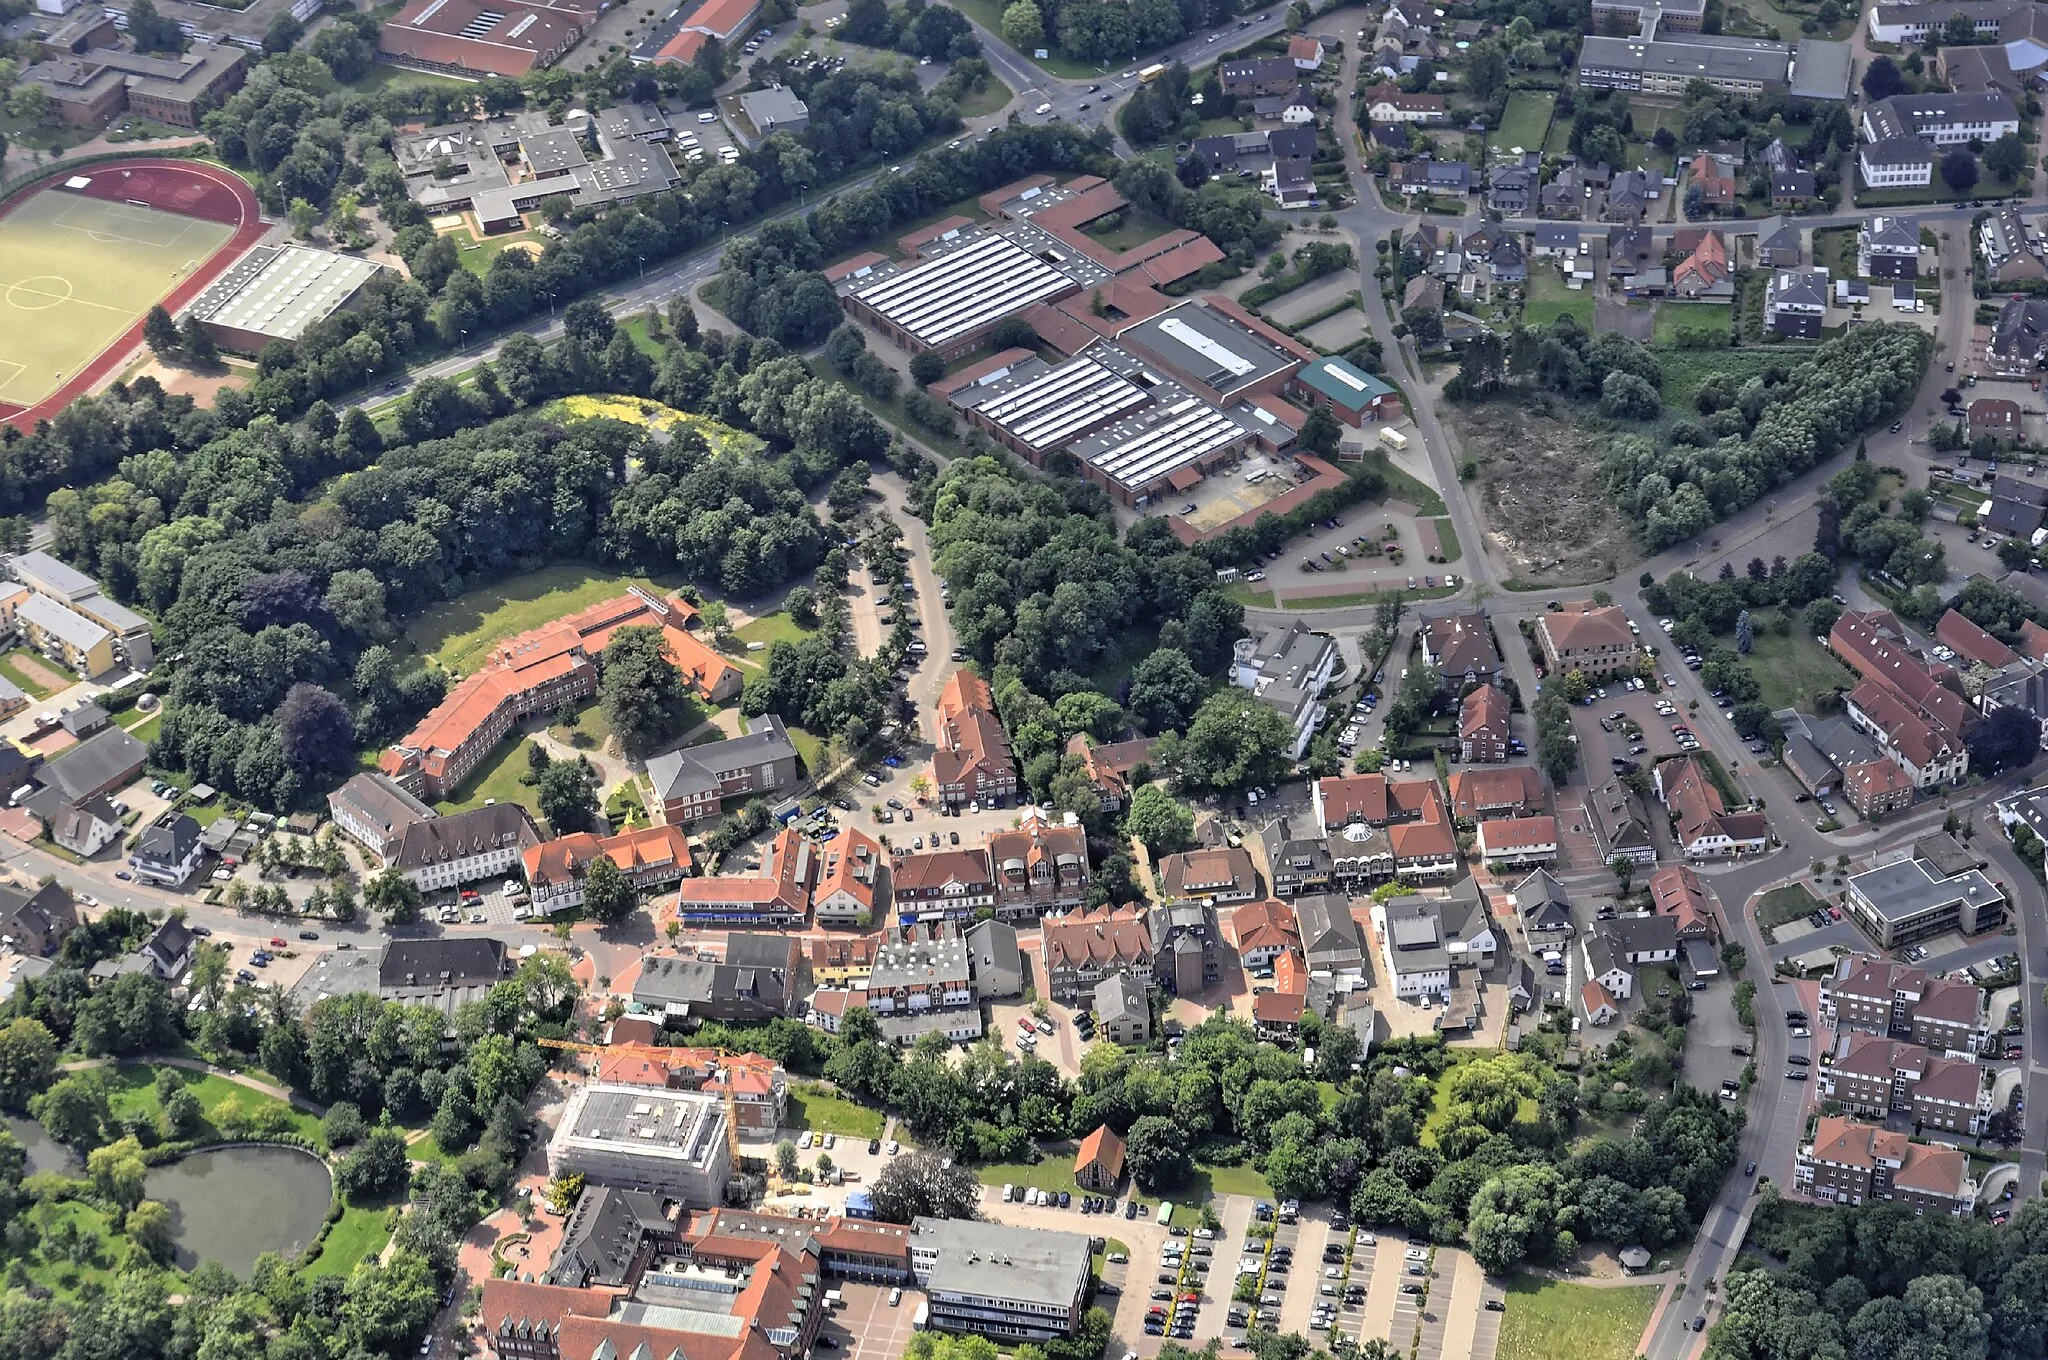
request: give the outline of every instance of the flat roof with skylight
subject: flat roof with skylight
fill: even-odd
[[[962,233],[955,239],[932,242],[925,262],[852,291],[855,300],[915,342],[933,348],[945,346],[1031,306],[1107,280],[1109,273],[1084,255],[1037,228],[1019,222],[990,235]]]
[[[975,412],[1032,450],[1054,450],[1114,419],[1149,403],[1152,399],[1145,389],[1097,360],[1092,352],[1055,366],[1033,357],[988,375],[952,395],[956,405]]]
[[[258,248],[200,295],[188,310],[205,324],[284,341],[298,340],[308,328],[346,306],[383,266],[357,257],[295,245]]]
[[[1225,394],[1241,391],[1296,365],[1299,358],[1200,299],[1191,299],[1118,332],[1118,344],[1154,357],[1182,376]]]

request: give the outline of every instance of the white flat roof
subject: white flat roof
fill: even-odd
[[[294,245],[286,247],[238,290],[221,302],[205,320],[215,325],[254,332],[277,339],[293,340],[347,303],[381,267],[361,258]]]
[[[1075,280],[1004,236],[990,234],[923,264],[856,290],[853,295],[885,319],[925,345],[937,346],[1075,287]]]

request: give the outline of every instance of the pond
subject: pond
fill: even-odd
[[[245,1145],[216,1148],[152,1169],[145,1184],[145,1196],[165,1203],[172,1211],[177,1267],[189,1270],[204,1261],[216,1261],[245,1279],[258,1255],[271,1250],[291,1257],[317,1237],[332,1197],[332,1177],[321,1159],[300,1149],[278,1146]]]
[[[83,1170],[80,1160],[67,1148],[52,1138],[38,1122],[15,1116],[0,1117],[5,1127],[24,1147],[26,1154],[25,1174],[48,1172],[77,1174]]]

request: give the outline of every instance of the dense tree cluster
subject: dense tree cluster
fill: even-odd
[[[937,62],[978,57],[982,49],[967,18],[958,10],[946,4],[909,2],[892,8],[883,0],[854,0],[846,9],[845,22],[834,35],[843,40],[870,46],[895,49]]]
[[[1851,445],[1863,430],[1893,414],[1913,394],[1932,350],[1932,337],[1917,327],[1872,324],[1823,344],[1813,357],[1784,373],[1769,372],[1740,381],[1717,377],[1702,385],[1696,400],[1704,421],[1678,425],[1662,446],[1645,436],[1623,435],[1612,440],[1602,458],[1602,477],[1612,498],[1638,520],[1646,547],[1655,552],[1692,536]]]
[[[1172,45],[1190,33],[1221,24],[1242,8],[1232,0],[1012,0],[1002,15],[1003,37],[1026,50],[1042,46],[1057,46],[1068,58],[1091,63],[1125,62],[1139,53]]]
[[[1726,1278],[1725,1306],[1709,1338],[1709,1355],[1718,1360],[1791,1360],[1817,1356],[1947,1357],[1951,1360],[2013,1360],[2040,1355],[2048,1339],[2048,1206],[2026,1199],[2006,1226],[1994,1228],[1981,1218],[1918,1214],[1903,1206],[1879,1203],[1800,1214],[1771,1195],[1757,1208],[1749,1241],[1772,1260],[1769,1268],[1733,1272]]]

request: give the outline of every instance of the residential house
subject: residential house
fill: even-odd
[[[796,786],[801,761],[780,717],[770,714],[743,720],[743,735],[681,749],[652,757],[647,763],[647,778],[653,797],[655,818],[666,824],[682,826],[720,816],[728,803],[737,804],[761,794]]]
[[[1196,901],[1218,906],[1252,901],[1260,895],[1258,877],[1249,852],[1239,846],[1188,851],[1163,857],[1157,865],[1161,892],[1167,901]]]
[[[1857,273],[1864,278],[1917,279],[1921,244],[1917,222],[1892,215],[1873,212],[1859,225],[1857,239]],[[1928,162],[1931,171],[1931,152]]]
[[[1049,910],[1065,910],[1085,903],[1090,877],[1085,831],[1071,814],[1057,824],[1038,808],[1028,808],[1015,828],[990,833],[987,844],[990,867],[995,879],[997,916],[1004,919],[1034,918]]]
[[[1125,1141],[1108,1125],[1100,1125],[1083,1139],[1077,1151],[1074,1174],[1076,1183],[1086,1190],[1113,1193],[1121,1182],[1125,1157]]]
[[[1150,742],[1143,739],[1098,745],[1082,733],[1076,733],[1068,742],[1065,753],[1080,758],[1083,773],[1096,789],[1105,812],[1120,812],[1134,791],[1131,783],[1137,772],[1149,773]]]
[[[1364,97],[1365,111],[1373,124],[1404,124],[1421,125],[1440,124],[1448,121],[1446,98],[1441,95],[1408,93],[1391,82],[1382,82],[1368,90]]]
[[[1983,1134],[1991,1118],[1991,1098],[1985,1082],[1986,1070],[1973,1061],[1930,1056],[1911,1092],[1910,1109],[1916,1129],[1934,1129],[1971,1136]]]
[[[1286,818],[1278,818],[1268,824],[1260,834],[1270,876],[1269,891],[1277,898],[1290,899],[1303,893],[1320,893],[1330,889],[1334,876],[1334,862],[1327,839],[1316,835],[1295,835],[1292,829],[1295,823]]]
[[[1491,684],[1481,684],[1472,690],[1460,704],[1458,739],[1458,758],[1464,762],[1502,762],[1508,759],[1511,730],[1509,704],[1504,692]]]
[[[1002,806],[1017,792],[1017,771],[1006,734],[996,715],[992,694],[985,680],[964,668],[954,672],[939,695],[937,706],[937,739],[933,756],[933,775],[939,801],[948,807],[969,804]]]
[[[1740,196],[1739,187],[1733,175],[1710,153],[1703,151],[1695,156],[1689,166],[1690,175],[1688,197],[1693,189],[1699,189],[1703,205],[1718,212],[1732,207]]]
[[[2007,398],[1977,398],[1968,406],[1967,427],[1972,444],[1980,437],[2003,443],[2017,442],[2023,438],[2021,408],[2017,402]]]
[[[1279,955],[1300,949],[1301,937],[1293,909],[1274,899],[1242,905],[1230,914],[1230,925],[1242,963],[1248,969],[1268,968]]]
[[[1481,612],[1444,615],[1428,619],[1418,631],[1426,662],[1436,671],[1440,687],[1459,690],[1469,684],[1495,681],[1501,673],[1501,661],[1487,617]]]
[[[1424,272],[1411,279],[1404,290],[1403,299],[1403,312],[1419,307],[1432,312],[1441,312],[1445,307],[1446,287],[1443,279],[1435,274]]]
[[[1234,98],[1260,97],[1288,92],[1300,82],[1300,70],[1289,57],[1274,57],[1232,60],[1219,63],[1217,71],[1224,93]]]
[[[1459,822],[1477,822],[1491,819],[1521,817],[1542,811],[1544,804],[1540,775],[1531,766],[1510,766],[1505,768],[1454,771],[1449,779],[1452,814]]]
[[[1488,265],[1493,282],[1497,284],[1516,284],[1525,283],[1528,277],[1525,256],[1517,237],[1512,234],[1505,234],[1496,244],[1489,258]]]
[[[1613,934],[1604,928],[1607,923],[1602,923],[1603,928],[1593,930],[1580,938],[1580,951],[1586,977],[1599,984],[1612,998],[1625,1001],[1633,994],[1635,973],[1621,953]]]
[[[687,840],[680,828],[663,823],[602,838],[584,831],[525,848],[521,865],[535,906],[545,915],[581,906],[590,864],[600,856],[608,858],[638,893],[649,893],[673,887],[694,868]]]
[[[1310,894],[1296,899],[1294,906],[1304,957],[1311,973],[1356,978],[1362,975],[1365,957],[1363,935],[1345,897],[1335,894]]]
[[[1405,197],[1415,197],[1422,194],[1465,195],[1471,192],[1474,182],[1470,166],[1462,161],[1440,161],[1427,156],[1406,161],[1396,172],[1390,172],[1390,180]]]
[[[1586,216],[1593,196],[1593,187],[1587,183],[1581,170],[1575,166],[1566,166],[1549,183],[1540,185],[1537,191],[1538,216],[1547,220],[1578,221]]]
[[[1607,188],[1602,215],[1604,221],[1631,224],[1641,223],[1650,208],[1661,196],[1661,184],[1644,171],[1633,170],[1616,173]]]
[[[1589,980],[1580,989],[1580,1003],[1585,1022],[1593,1026],[1603,1026],[1611,1023],[1621,1014],[1615,997],[1597,980]]]
[[[1105,977],[1093,987],[1090,1009],[1095,1013],[1097,1032],[1102,1039],[1120,1046],[1141,1047],[1149,1043],[1151,1036],[1151,1011],[1145,985],[1130,974],[1116,973]]]
[[[1312,787],[1312,807],[1330,842],[1335,877],[1353,882],[1398,877],[1413,883],[1446,878],[1456,870],[1457,855],[1455,836],[1435,779],[1391,781],[1378,774],[1321,778]]]
[[[1918,788],[1930,788],[1946,780],[1959,779],[1968,771],[1968,753],[1960,738],[1971,711],[1960,691],[1960,679],[1951,665],[1930,666],[1911,649],[1899,620],[1887,611],[1846,611],[1829,633],[1829,647],[1864,680],[1848,697],[1845,708],[1852,722],[1875,739],[1889,757],[1900,765]]]
[[[2048,298],[2014,296],[2003,302],[1993,328],[1992,339],[1987,356],[1989,371],[2002,376],[2025,376],[2048,365]]]
[[[1816,340],[1821,338],[1826,309],[1829,276],[1825,268],[1815,267],[1772,270],[1765,292],[1765,327],[1777,335]]]
[[[853,827],[845,827],[818,849],[821,864],[812,902],[816,922],[821,926],[847,926],[862,928],[881,921],[890,902],[888,858],[874,838]]]
[[[1288,41],[1287,56],[1298,71],[1313,72],[1320,68],[1324,57],[1322,40],[1314,35],[1302,33],[1293,35]]]
[[[1655,864],[1657,853],[1640,802],[1634,793],[1617,778],[1611,778],[1591,789],[1586,806],[1603,862],[1610,865],[1626,859],[1641,865]]]
[[[1045,989],[1053,1000],[1070,1005],[1079,997],[1094,991],[1100,982],[1114,974],[1131,973],[1140,992],[1153,984],[1154,951],[1145,916],[1134,908],[1104,908],[1046,916],[1040,921],[1041,955],[1046,973]]]
[[[1811,206],[1818,197],[1817,180],[1813,170],[1794,168],[1769,171],[1770,197],[1773,208],[1781,210],[1795,210]]]
[[[118,839],[124,829],[121,817],[105,796],[99,796],[77,803],[55,800],[45,824],[45,832],[55,844],[83,858],[90,858]],[[30,807],[39,800],[30,800]]]
[[[1653,235],[1650,228],[1638,225],[1616,225],[1608,228],[1607,235],[1608,268],[1611,275],[1621,278],[1633,277],[1651,257],[1653,249]]]
[[[1795,1188],[1820,1200],[1851,1205],[1880,1200],[1902,1204],[1918,1213],[1937,1213],[1960,1217],[1973,1212],[1978,1187],[1969,1175],[1969,1159],[1962,1150],[1951,1145],[1918,1143],[1881,1125],[1832,1115],[1817,1120],[1812,1140],[1799,1148],[1795,1168]]]
[[[1788,223],[1758,243],[1758,263],[1764,267],[1774,269],[1797,268],[1803,261],[1802,233],[1796,225]]]
[[[1693,869],[1685,865],[1670,865],[1651,875],[1648,886],[1654,910],[1661,916],[1670,918],[1678,939],[1703,939],[1716,942],[1720,936],[1720,926],[1711,891]]]
[[[2030,231],[2017,206],[2008,200],[1981,223],[1979,238],[1987,278],[1997,284],[2015,283],[2048,278],[2048,265],[2044,263],[2038,232]]]
[[[1574,670],[1595,681],[1615,673],[1632,672],[1637,668],[1639,652],[1625,615],[1618,607],[1593,605],[1582,601],[1568,602],[1562,611],[1549,611],[1538,617],[1536,629],[1549,671],[1560,676]]]
[[[1708,231],[1700,235],[1698,242],[1671,271],[1669,293],[1674,300],[1695,301],[1730,301],[1733,296],[1733,273],[1724,240],[1718,232]]]
[[[1146,930],[1153,949],[1153,980],[1170,994],[1182,996],[1196,995],[1221,978],[1221,938],[1216,910],[1209,902],[1182,901],[1150,908],[1146,914]]]
[[[1617,956],[1631,966],[1675,962],[1679,952],[1679,942],[1674,919],[1668,916],[1648,913],[1631,913],[1600,923],[1595,932],[1605,935]]]
[[[1520,218],[1528,215],[1537,191],[1537,178],[1535,172],[1521,167],[1509,167],[1493,172],[1488,189],[1488,208],[1506,218]]]
[[[1257,121],[1291,127],[1311,125],[1316,119],[1316,100],[1313,91],[1303,84],[1289,92],[1252,101],[1252,111]]]
[[[1547,870],[1539,869],[1516,884],[1509,895],[1509,900],[1532,944],[1569,937],[1574,931],[1568,895],[1563,885]]]
[[[53,954],[78,924],[77,908],[69,890],[55,879],[29,888],[0,883],[0,950],[29,958],[41,958]]]
[[[875,957],[884,937],[880,932],[850,936],[844,935],[812,937],[807,942],[811,975],[821,987],[838,986],[858,982],[867,978],[872,969]]]
[[[1927,187],[1932,183],[1935,160],[1934,151],[1928,143],[1916,136],[1897,136],[1863,143],[1857,148],[1858,164],[1865,186],[1873,189]]]
[[[139,879],[159,885],[182,886],[197,869],[205,850],[201,842],[202,829],[195,819],[183,812],[168,812],[141,832],[129,857],[129,865]]]
[[[997,890],[986,849],[962,847],[896,856],[889,869],[893,902],[899,921],[970,920],[980,908],[994,908]]]
[[[1482,861],[1491,870],[1522,868],[1556,862],[1560,838],[1557,817],[1545,816],[1493,819],[1480,822],[1477,827],[1476,846]]]
[[[1721,858],[1761,852],[1768,846],[1768,824],[1760,811],[1727,812],[1720,794],[1701,761],[1691,756],[1683,756],[1661,763],[1652,775],[1658,795],[1672,813],[1674,834],[1682,852],[1689,858]]]

